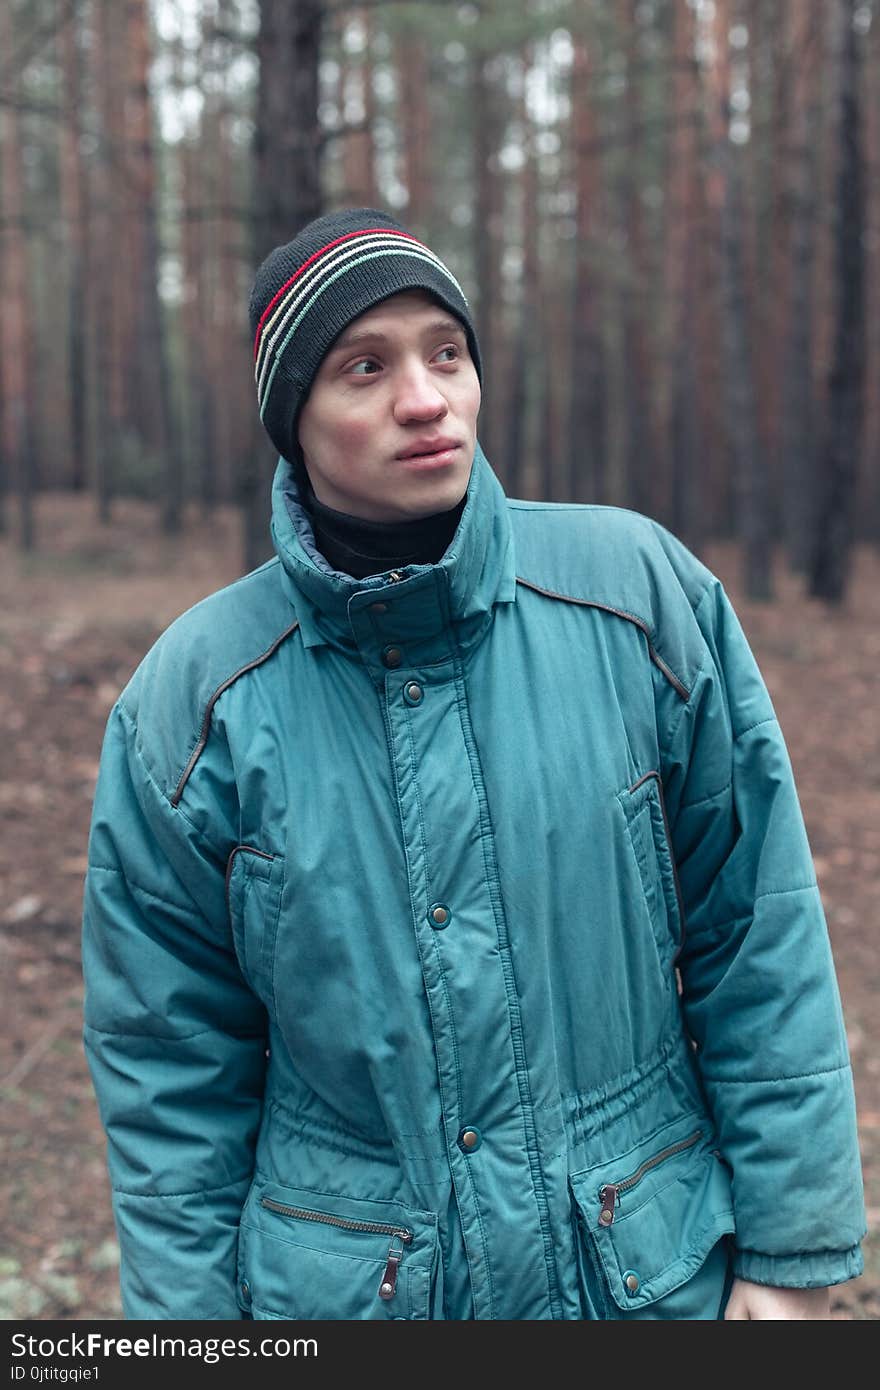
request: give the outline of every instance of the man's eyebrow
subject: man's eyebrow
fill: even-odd
[[[379,331],[365,328],[352,327],[338,338],[330,349],[332,353],[366,343],[388,344],[389,338]],[[450,318],[444,318],[431,321],[425,325],[422,331],[423,336],[432,336],[436,334],[459,335],[463,340],[466,336],[463,325],[457,320]]]

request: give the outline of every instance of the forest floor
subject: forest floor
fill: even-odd
[[[104,724],[116,695],[155,636],[184,608],[238,575],[237,516],[223,508],[209,521],[192,514],[175,542],[160,535],[152,508],[135,501],[120,502],[111,529],[98,527],[87,498],[50,495],[38,499],[39,551],[26,559],[0,540],[0,883],[0,978],[2,985],[0,1068],[0,1319],[119,1319],[118,1262],[105,1168],[104,1141],[80,1042],[82,989],[79,955],[79,923],[89,815]],[[804,597],[801,581],[777,569],[777,600],[766,606],[742,600],[735,550],[717,544],[703,557],[726,584],[758,658],[788,742],[832,938],[855,1072],[869,1219],[865,1275],[833,1292],[836,1318],[873,1320],[880,1315],[880,998],[880,707],[876,698],[880,654],[880,556],[860,548],[848,601],[839,612]],[[839,1199],[834,1172],[828,1172],[827,1201]]]

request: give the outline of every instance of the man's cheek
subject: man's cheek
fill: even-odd
[[[347,421],[338,427],[336,433],[347,458],[351,463],[358,464],[363,462],[372,442],[375,448],[375,427],[370,425],[366,420]]]

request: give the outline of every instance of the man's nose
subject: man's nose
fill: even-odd
[[[403,369],[400,376],[394,402],[394,411],[396,422],[403,423],[412,420],[433,420],[446,414],[448,409],[446,398],[438,388],[429,371],[423,364]]]

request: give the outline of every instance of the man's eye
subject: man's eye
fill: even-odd
[[[361,375],[366,375],[373,374],[373,369],[378,370],[378,365],[373,359],[363,359],[351,365],[350,370],[352,374]]]
[[[459,356],[459,349],[454,345],[448,345],[439,350],[439,352],[435,355],[442,358],[444,354],[452,354],[445,360],[457,360]]]

